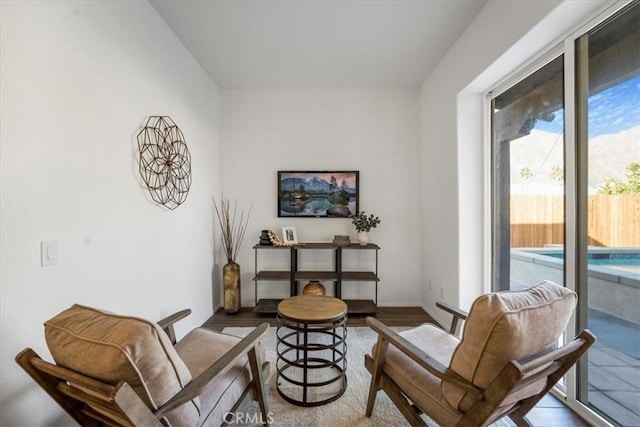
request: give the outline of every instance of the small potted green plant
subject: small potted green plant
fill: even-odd
[[[355,226],[359,243],[364,246],[368,244],[368,233],[372,228],[376,228],[380,221],[379,217],[372,214],[368,215],[363,211],[359,211],[356,215],[352,217],[352,224]]]

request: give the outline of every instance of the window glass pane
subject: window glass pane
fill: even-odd
[[[586,202],[586,265],[583,270],[587,285],[587,298],[582,298],[581,303],[586,304],[587,322],[586,326],[598,336],[598,343],[588,353],[586,403],[617,423],[624,425],[640,425],[640,81],[640,2],[634,5],[588,33],[577,43],[587,47],[584,76],[586,96],[579,97],[586,105],[587,137],[578,143],[586,150]]]
[[[494,290],[521,289],[548,279],[564,284],[564,113],[563,90],[563,58],[561,55],[492,100],[492,167],[493,253],[493,285]]]

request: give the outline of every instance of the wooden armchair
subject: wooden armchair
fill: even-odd
[[[45,338],[56,364],[44,361],[29,347],[16,356],[17,363],[81,426],[115,425],[120,426],[217,426],[233,422],[233,412],[239,409],[247,396],[252,394],[258,401],[263,422],[269,420],[263,380],[269,373],[269,363],[264,361],[264,351],[259,340],[267,330],[268,323],[261,324],[244,339],[198,327],[176,342],[173,324],[189,314],[191,310],[184,310],[156,323],[137,318],[117,315],[78,305],[74,305],[45,323]]]
[[[577,301],[576,293],[547,281],[526,290],[515,292],[500,292],[484,295],[475,300],[468,315],[442,304],[437,305],[453,315],[452,326],[449,333],[429,323],[398,334],[374,318],[367,318],[367,323],[379,336],[371,355],[365,355],[365,364],[372,377],[365,414],[371,417],[378,389],[383,389],[412,426],[424,426],[423,413],[442,426],[485,426],[507,415],[519,426],[530,425],[525,416],[595,341],[596,337],[588,330],[582,331],[574,340],[558,349],[557,343],[565,328]],[[466,320],[462,339],[458,339],[454,334],[458,320]]]

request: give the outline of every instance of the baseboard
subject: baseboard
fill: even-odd
[[[424,309],[424,307],[419,303],[415,303],[415,301],[410,302],[377,303],[377,307],[384,307],[388,308],[399,307],[418,307]],[[255,308],[255,303],[252,301],[245,304],[243,303],[241,307],[244,308]],[[223,305],[219,305],[219,306],[215,308],[214,312],[223,307]],[[285,297],[276,297],[272,299],[282,299]],[[357,298],[343,298],[346,299],[359,299]],[[264,299],[269,299],[268,297]]]
[[[442,319],[437,315],[436,315],[434,311],[428,307],[424,305],[421,305],[421,308],[432,318],[437,322],[440,327],[444,329],[449,329],[443,325],[446,325],[447,323],[448,322]]]
[[[379,303],[378,302],[377,307],[388,307],[386,308],[395,307],[417,307],[422,308],[421,304],[417,303],[414,301],[411,302],[403,302],[383,303]]]

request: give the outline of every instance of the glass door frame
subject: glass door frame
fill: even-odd
[[[565,255],[567,260],[566,270],[567,286],[579,294],[579,302],[570,324],[567,330],[577,332],[588,326],[588,192],[588,120],[589,74],[588,33],[634,2],[634,0],[623,0],[613,4],[564,39],[565,63],[565,99],[573,101],[566,104],[566,174],[566,200],[567,243]],[[566,378],[567,387],[563,396],[568,406],[584,418],[600,425],[614,425],[579,400],[588,398],[588,354],[579,361],[575,369],[570,370]]]
[[[483,111],[484,135],[483,178],[483,207],[484,221],[483,234],[485,257],[484,290],[489,293],[492,289],[493,248],[492,238],[493,228],[492,161],[493,156],[491,136],[492,132],[491,114],[492,99],[508,89],[560,55],[564,54],[565,170],[565,257],[564,274],[566,287],[577,292],[581,301],[587,301],[587,195],[586,191],[587,173],[586,166],[588,162],[586,149],[580,150],[578,142],[583,141],[586,145],[587,137],[586,106],[582,109],[577,107],[578,88],[582,87],[581,93],[585,93],[584,75],[576,75],[577,67],[576,46],[578,39],[633,2],[633,0],[621,0],[606,6],[584,24],[559,40],[553,45],[495,85],[493,89],[484,94]],[[573,368],[566,374],[564,384],[559,384],[550,391],[584,419],[594,425],[613,426],[610,422],[578,400],[578,396],[587,397],[587,361],[585,357]],[[578,331],[586,327],[587,317],[587,303],[577,306],[565,331],[564,340],[572,339]],[[582,55],[582,61],[589,61]]]
[[[497,87],[485,95],[485,126],[487,130],[485,137],[485,163],[484,170],[489,172],[485,173],[485,192],[488,196],[485,200],[484,218],[488,218],[485,230],[486,253],[490,255],[486,269],[488,271],[484,288],[486,292],[496,291],[491,285],[503,279],[509,280],[509,275],[504,271],[495,271],[502,268],[497,266],[493,259],[497,256],[494,242],[495,236],[501,231],[495,229],[506,222],[504,217],[500,223],[495,212],[499,211],[498,207],[501,202],[494,197],[496,189],[496,181],[492,175],[495,170],[494,160],[496,159],[495,145],[492,139],[492,118],[493,100],[510,89],[514,85],[522,81],[556,60],[565,53],[560,43],[543,55],[539,56],[519,70],[516,74],[505,80]],[[504,235],[500,237],[504,250],[505,241],[510,240],[510,234]],[[566,66],[566,56],[563,62]],[[566,69],[562,73],[566,75]],[[562,274],[566,276],[566,270]],[[563,110],[566,108],[563,103]],[[564,84],[566,85],[566,78]]]

